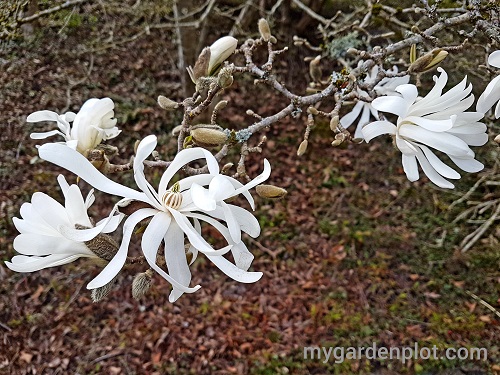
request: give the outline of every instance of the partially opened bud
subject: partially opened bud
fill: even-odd
[[[209,75],[209,69],[211,57],[211,51],[209,47],[207,47],[202,50],[195,64],[194,68],[188,67],[188,71],[194,83],[195,83],[202,77]]]
[[[256,187],[256,191],[259,196],[265,198],[277,199],[282,198],[288,193],[285,189],[272,185],[259,185]]]
[[[308,146],[308,142],[307,140],[303,140],[299,146],[297,152],[297,156],[302,156],[306,151]]]
[[[214,74],[222,63],[234,52],[237,46],[237,39],[231,36],[227,36],[221,38],[216,41],[209,47],[210,53],[210,57],[208,67],[208,74],[209,76]]]
[[[169,110],[175,109],[179,107],[179,104],[172,100],[162,95],[161,94],[158,98],[158,103],[161,108]]]
[[[410,66],[408,70],[411,73],[420,73],[425,72],[432,69],[437,66],[440,62],[444,60],[448,54],[448,52],[438,48],[422,56],[414,61]]]
[[[152,283],[152,274],[151,269],[147,271],[142,273],[137,274],[134,278],[132,285],[132,294],[133,298],[137,300],[143,297],[147,292],[149,290]]]
[[[268,22],[263,18],[261,18],[258,22],[258,28],[262,38],[267,42],[271,39],[272,36]]]
[[[227,139],[227,134],[224,132],[216,129],[204,128],[197,128],[192,130],[191,131],[191,135],[193,139],[197,144],[210,147],[217,146],[225,143]]]

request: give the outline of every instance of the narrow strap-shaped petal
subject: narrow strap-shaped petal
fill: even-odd
[[[453,162],[461,169],[465,171],[465,172],[474,173],[481,171],[484,167],[484,165],[480,162],[474,159],[470,159],[454,157],[455,156],[448,155]]]
[[[219,256],[214,256],[206,255],[221,271],[234,280],[243,283],[253,283],[259,280],[263,276],[263,272],[248,272],[241,269],[237,267],[233,264],[223,257]]]
[[[362,133],[366,142],[372,141],[371,140],[376,137],[384,134],[388,134],[395,135],[397,127],[392,123],[388,121],[375,121],[368,124],[362,128]]]
[[[191,273],[187,261],[184,245],[184,234],[180,227],[176,223],[175,221],[171,221],[164,239],[165,241],[165,247],[164,251],[165,259],[170,276],[180,284],[188,288],[191,280]],[[170,294],[169,299],[171,303],[175,302],[184,293],[182,288],[180,289],[173,285],[173,289]]]
[[[157,211],[153,209],[145,208],[132,213],[127,219],[124,224],[122,242],[116,254],[101,272],[87,285],[87,289],[93,289],[101,287],[107,284],[112,280],[113,280],[123,267],[127,257],[129,244],[134,228],[141,220],[154,215]]]
[[[175,157],[161,178],[158,191],[159,195],[164,194],[171,179],[183,166],[188,164],[193,161],[199,159],[206,159],[208,168],[210,174],[219,174],[219,168],[218,163],[214,156],[208,151],[202,148],[192,148],[190,149],[185,149],[179,152]]]
[[[345,128],[347,128],[353,124],[354,122],[358,117],[361,111],[364,107],[366,103],[362,101],[358,101],[354,106],[350,112],[343,116],[340,120],[340,124]]]
[[[63,206],[53,198],[45,194],[40,192],[33,193],[32,200],[33,208],[47,224],[56,229],[61,225],[73,225],[69,220],[67,213]]]
[[[115,212],[116,212],[119,206],[115,205],[106,219],[101,220],[96,226],[86,229],[78,229],[73,226],[63,225],[59,225],[57,228],[61,235],[68,239],[78,242],[82,242],[89,241],[94,238],[99,234],[103,232],[106,227],[109,227],[109,223],[113,221]]]
[[[81,257],[80,253],[77,255],[57,254],[53,254],[48,256],[42,257],[32,257],[21,255],[14,256],[11,260],[11,262],[6,261],[5,263],[8,268],[16,272],[33,272],[38,271],[42,269],[63,265],[71,262]]]
[[[488,63],[493,66],[500,68],[500,50],[498,50],[491,53],[488,58]]]
[[[418,167],[415,155],[412,155],[402,154],[402,161],[403,169],[409,181],[413,182],[418,180],[419,178],[419,174]]]
[[[92,225],[89,218],[83,197],[79,188],[77,185],[71,185],[67,191],[65,199],[65,208],[71,223],[76,224],[82,225],[87,227],[91,227]]]
[[[62,136],[65,138],[66,138],[64,134],[58,130],[51,130],[53,131],[43,132],[39,132],[31,133],[30,136],[31,139],[44,139],[57,134]]]
[[[39,154],[41,158],[68,170],[77,175],[84,180],[97,189],[110,194],[137,200],[152,204],[143,192],[141,193],[117,183],[111,180],[98,171],[85,157],[76,151],[64,145],[50,143],[42,145],[39,149]]]
[[[21,254],[28,255],[43,256],[53,254],[63,254],[70,255],[81,254],[81,256],[95,256],[83,243],[79,243],[66,239],[61,236],[53,236],[34,233],[23,233],[14,238],[13,246],[16,251]]]
[[[230,197],[235,196],[254,187],[268,179],[271,173],[271,167],[269,161],[266,159],[264,159],[264,169],[262,173],[246,184],[244,186],[237,189],[234,192]]]
[[[29,115],[26,120],[28,122],[32,122],[51,121],[60,121],[60,116],[55,112],[47,110],[40,110],[42,111],[37,111]]]
[[[428,130],[436,132],[443,132],[448,130],[453,127],[453,121],[451,118],[444,120],[433,120],[422,117],[413,116],[409,116],[404,119],[405,122],[413,123],[418,125]]]
[[[460,174],[440,160],[429,148],[423,145],[420,145],[421,150],[423,151],[425,156],[433,168],[441,175],[446,178],[455,179],[460,179]]]
[[[230,208],[226,203],[222,201],[221,204],[223,211],[225,220],[228,226],[229,231],[231,235],[232,240],[237,244],[237,243],[241,242],[241,231],[240,226],[237,220],[234,216],[231,209]]]
[[[421,166],[424,173],[433,183],[442,188],[453,189],[454,185],[439,174],[429,162],[422,152],[421,153],[420,149],[416,156]]]
[[[159,247],[164,238],[171,223],[171,218],[167,213],[161,212],[157,212],[149,224],[144,233],[141,245],[143,253],[149,265],[153,269],[176,288],[185,293],[193,293],[200,289],[200,285],[190,288],[181,284],[162,269],[156,264],[156,259]]]
[[[144,165],[143,163],[146,159],[153,151],[157,144],[157,138],[153,135],[149,135],[142,140],[137,148],[136,156],[133,163],[134,174],[134,178],[138,186],[146,195],[154,206],[159,209],[163,209],[159,199],[158,194],[149,183],[145,178],[144,169]]]

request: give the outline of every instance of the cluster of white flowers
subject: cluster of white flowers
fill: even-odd
[[[362,137],[368,142],[379,135],[388,134],[394,137],[395,146],[402,152],[402,164],[407,177],[411,182],[420,179],[418,164],[424,173],[433,183],[443,188],[454,188],[453,184],[446,179],[460,179],[460,174],[441,160],[431,148],[446,154],[457,167],[466,172],[479,172],[485,166],[475,159],[475,155],[469,146],[481,146],[488,142],[487,127],[481,121],[487,112],[500,98],[500,76],[493,79],[477,102],[476,111],[467,111],[474,103],[471,84],[467,85],[467,77],[446,93],[442,93],[448,81],[448,75],[442,68],[438,68],[440,75],[434,77],[435,85],[425,97],[419,97],[417,86],[410,84],[400,84],[394,87],[395,80],[382,82],[373,89],[381,95],[369,103],[359,101],[352,111],[343,117],[341,122],[346,126],[351,125],[363,108],[363,113],[354,137]],[[379,120],[377,111],[392,113],[398,117],[395,123],[385,120]],[[500,67],[500,50],[491,54],[488,61],[491,65]],[[500,117],[500,102],[498,102],[495,113],[496,118]],[[374,69],[367,79],[372,81],[377,70]],[[367,123],[371,113],[378,121]],[[384,92],[384,87],[389,89]]]
[[[265,159],[263,172],[245,185],[233,178],[220,173],[218,162],[212,154],[203,148],[189,148],[179,152],[162,175],[158,188],[154,189],[145,177],[144,162],[155,149],[157,142],[156,136],[150,134],[139,143],[133,163],[134,178],[139,190],[135,190],[113,181],[97,170],[84,155],[103,141],[119,135],[113,110],[115,106],[110,98],[88,100],[77,114],[70,112],[60,115],[51,111],[38,111],[28,116],[28,122],[56,121],[60,129],[42,133],[32,133],[31,138],[41,139],[57,134],[65,137],[66,143],[47,143],[38,148],[40,157],[70,171],[96,189],[122,198],[113,208],[108,217],[94,225],[86,211],[95,199],[92,190],[85,201],[78,186],[68,184],[62,175],[57,178],[65,198],[65,207],[44,193],[34,193],[31,203],[25,203],[21,208],[21,219],[14,218],[14,224],[20,233],[14,241],[14,248],[19,254],[6,264],[10,269],[20,272],[30,272],[71,262],[81,257],[87,257],[109,261],[102,271],[87,285],[88,289],[102,288],[110,284],[126,263],[130,241],[135,227],[142,221],[148,222],[141,241],[142,253],[149,266],[173,286],[169,299],[172,303],[184,293],[192,293],[200,289],[199,285],[191,286],[190,266],[200,252],[229,277],[243,283],[254,283],[262,277],[262,272],[248,272],[254,257],[242,240],[242,231],[252,237],[260,235],[260,226],[253,214],[245,209],[224,201],[241,194],[254,210],[254,200],[249,190],[268,179],[271,170],[269,162]],[[236,48],[236,39],[226,36],[211,46],[210,70],[221,64]],[[172,183],[174,176],[188,164],[200,158],[206,161],[208,172],[187,177]],[[216,250],[202,237],[201,226],[202,221],[214,227],[226,241],[227,245]],[[115,231],[126,215],[121,212],[131,208],[123,224],[121,244],[103,234]],[[234,264],[224,256],[229,253],[233,256]],[[163,257],[158,255],[163,243]]]

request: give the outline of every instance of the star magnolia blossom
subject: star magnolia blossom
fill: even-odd
[[[64,228],[73,228],[77,225],[91,228],[93,226],[87,214],[87,210],[94,201],[93,193],[91,191],[84,202],[79,186],[73,185],[69,186],[64,177],[60,174],[58,181],[65,198],[65,207],[47,195],[39,192],[33,195],[31,203],[24,203],[21,207],[20,212],[23,219],[13,218],[14,225],[20,233],[15,239],[13,245],[15,250],[22,255],[15,255],[10,262],[5,262],[10,269],[19,272],[32,272],[46,268],[65,264],[82,257],[99,258],[81,241],[75,241],[67,238],[60,232]],[[98,224],[102,228],[102,232],[106,233],[116,230],[122,215],[116,215],[104,225]]]
[[[495,118],[500,118],[500,74],[490,82],[487,86],[483,94],[479,97],[476,108],[478,112],[486,113],[496,102],[498,102],[495,109]],[[500,68],[500,50],[494,52],[489,55],[488,62],[491,65]]]
[[[409,84],[398,86],[396,89],[403,97],[390,96],[376,98],[372,103],[373,107],[380,111],[392,113],[398,116],[396,124],[386,121],[376,121],[365,126],[362,131],[367,142],[382,134],[390,134],[395,136],[395,144],[402,153],[402,161],[404,170],[409,180],[414,181],[419,180],[418,162],[424,172],[432,182],[443,188],[454,188],[453,184],[446,179],[459,179],[460,175],[453,169],[440,160],[429,147],[433,148],[444,153],[461,169],[467,172],[478,172],[485,166],[473,158],[476,156],[469,146],[479,146],[487,143],[486,125],[478,121],[485,115],[478,112],[463,112],[474,103],[474,97],[471,93],[472,85],[466,86],[466,77],[456,86],[442,95],[442,91],[447,82],[447,73],[441,68],[437,69],[442,74],[438,77],[434,76],[435,86],[425,97],[418,100],[418,94],[416,86]]]
[[[53,135],[60,135],[64,137],[67,146],[83,154],[88,150],[94,148],[104,140],[110,139],[116,137],[121,131],[115,126],[117,121],[114,117],[114,102],[109,98],[98,99],[94,98],[86,101],[78,113],[68,112],[63,115],[59,115],[55,112],[46,110],[34,112],[27,117],[27,122],[56,121],[59,129],[41,133],[33,133],[30,135],[32,139],[44,139]],[[73,123],[71,127],[70,122]]]
[[[350,112],[343,116],[340,120],[340,124],[345,128],[349,128],[362,113],[357,125],[354,136],[356,138],[364,138],[361,130],[370,120],[370,114],[377,120],[380,118],[377,110],[370,103],[359,100]],[[408,75],[403,77],[384,77],[374,88],[378,95],[386,95],[399,96],[401,95],[394,89],[401,84],[407,84],[410,78]],[[374,82],[377,77],[379,70],[379,66],[375,65],[364,80],[365,83],[369,84]],[[369,97],[366,92],[358,88],[357,91],[362,97]],[[387,72],[394,74],[398,72],[396,65],[392,69]]]
[[[211,153],[201,148],[194,148],[181,151],[174,159],[161,178],[158,189],[154,189],[145,178],[143,161],[152,153],[157,143],[155,135],[149,135],[139,144],[134,162],[134,176],[136,183],[141,191],[134,190],[112,181],[95,169],[85,157],[62,145],[48,144],[41,146],[39,150],[40,157],[71,171],[99,190],[122,197],[115,207],[125,206],[132,201],[145,202],[149,207],[139,209],[131,214],[124,223],[123,238],[119,249],[115,256],[106,267],[87,287],[91,289],[103,286],[110,282],[122,268],[126,260],[129,243],[134,227],[141,221],[147,218],[152,218],[142,237],[142,251],[149,265],[174,286],[169,298],[172,303],[184,293],[192,293],[198,290],[201,286],[189,287],[191,275],[185,252],[184,235],[188,239],[193,257],[193,261],[199,251],[205,254],[217,267],[234,280],[245,283],[253,283],[261,278],[262,272],[246,272],[254,258],[241,240],[241,230],[253,237],[260,235],[260,227],[258,221],[251,213],[240,207],[225,203],[224,200],[242,193],[254,209],[253,199],[248,190],[266,180],[270,174],[270,165],[265,159],[263,173],[244,186],[233,178],[219,174],[218,162]],[[206,159],[209,173],[189,176],[171,185],[171,178],[185,165],[200,158]],[[227,241],[228,245],[215,251],[201,235],[201,220],[215,227]],[[100,231],[100,226],[86,230],[67,229],[65,235],[73,240],[88,241]],[[157,252],[163,240],[165,247],[164,253],[168,273],[156,264]],[[232,253],[235,264],[223,257],[228,251]],[[223,225],[219,220],[225,221],[227,226]]]

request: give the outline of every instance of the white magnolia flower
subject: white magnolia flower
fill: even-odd
[[[478,100],[476,108],[478,112],[486,113],[496,102],[498,102],[495,109],[495,118],[500,118],[500,75],[499,75],[491,81],[487,86],[485,90]],[[490,54],[488,59],[488,63],[493,66],[500,68],[500,49]]]
[[[68,146],[83,154],[88,150],[94,148],[104,140],[110,139],[116,137],[121,131],[115,126],[117,121],[114,117],[114,102],[109,98],[98,99],[93,98],[86,101],[78,113],[68,112],[63,115],[59,115],[52,111],[45,110],[34,112],[27,117],[27,122],[52,121],[56,121],[59,129],[47,132],[30,134],[32,139],[44,139],[53,135],[59,135],[63,136]],[[73,123],[71,127],[70,122]]]
[[[340,123],[344,128],[348,128],[359,118],[354,136],[356,138],[364,138],[361,130],[365,125],[369,123],[371,115],[377,120],[380,118],[378,112],[370,103],[359,100],[355,105],[350,112],[345,115],[340,119]],[[374,91],[379,95],[401,96],[395,90],[397,86],[408,83],[410,78],[408,75],[403,77],[385,77],[374,87]],[[375,65],[367,75],[363,82],[368,84],[373,83],[376,79],[379,72],[379,66]],[[368,98],[369,96],[367,92],[358,88],[357,91],[360,96]],[[388,70],[388,72],[393,74],[398,73],[398,69],[395,65],[392,70]]]
[[[41,158],[54,163],[73,172],[99,190],[123,197],[116,207],[124,206],[134,200],[146,203],[149,207],[139,209],[130,215],[124,223],[122,243],[116,255],[99,275],[89,283],[88,288],[92,289],[105,285],[115,277],[125,263],[130,239],[134,228],[139,222],[147,218],[152,218],[142,237],[142,251],[150,266],[172,284],[173,289],[169,299],[172,303],[184,293],[192,293],[198,290],[201,286],[189,287],[191,275],[185,252],[184,239],[185,234],[190,244],[190,250],[195,258],[198,251],[202,252],[220,269],[227,275],[237,281],[247,283],[255,282],[261,278],[262,272],[246,272],[254,258],[241,240],[241,230],[253,237],[260,235],[260,227],[256,218],[248,211],[235,205],[227,204],[223,200],[243,193],[253,209],[253,199],[248,190],[267,179],[270,174],[270,166],[267,160],[264,161],[264,172],[244,186],[239,182],[231,177],[220,175],[217,161],[210,152],[201,148],[194,148],[181,151],[174,159],[161,178],[158,189],[154,189],[145,178],[143,161],[153,152],[157,142],[155,135],[149,135],[139,144],[134,162],[134,177],[140,191],[133,190],[112,181],[98,171],[81,155],[66,147],[55,144],[47,144],[40,147],[39,152]],[[201,158],[206,159],[209,173],[190,176],[172,184],[171,179],[184,165]],[[200,221],[204,221],[213,226],[224,236],[228,245],[221,249],[214,250],[201,235]],[[87,241],[100,231],[100,226],[86,230],[68,230],[65,235],[75,240]],[[157,253],[162,241],[165,245],[164,255],[168,273],[156,264]],[[235,264],[223,257],[228,251],[232,252]],[[226,221],[227,227],[223,224],[219,220]]]
[[[423,171],[433,183],[443,188],[454,188],[453,184],[446,179],[459,179],[460,175],[453,169],[440,160],[429,147],[433,148],[444,153],[461,169],[467,172],[478,172],[485,166],[473,158],[476,156],[469,146],[480,146],[487,142],[486,126],[479,121],[485,114],[477,112],[463,112],[474,103],[474,97],[471,93],[472,85],[466,86],[466,77],[457,85],[444,94],[441,93],[447,82],[447,73],[441,68],[437,69],[442,74],[438,77],[434,76],[435,86],[425,97],[418,100],[418,94],[416,86],[409,84],[402,85],[395,88],[403,97],[390,96],[376,98],[372,103],[373,107],[380,111],[392,113],[398,116],[396,124],[386,121],[376,121],[365,126],[362,131],[367,142],[382,134],[390,134],[395,136],[395,144],[402,153],[403,168],[409,180],[414,181],[419,179],[417,160]]]
[[[21,207],[20,211],[22,219],[13,218],[14,224],[20,233],[15,239],[13,245],[15,250],[22,255],[15,255],[10,262],[5,262],[10,269],[19,272],[31,272],[50,267],[62,265],[73,261],[80,257],[100,258],[89,249],[84,242],[68,239],[61,233],[64,229],[73,228],[77,225],[89,228],[93,226],[87,214],[87,210],[95,199],[91,191],[84,201],[80,190],[77,185],[69,186],[64,177],[59,174],[58,181],[65,198],[65,205],[63,206],[48,195],[38,192],[34,194],[30,203],[24,203]],[[102,232],[107,233],[116,229],[121,219],[121,215],[117,215],[106,221],[106,225],[102,226]]]
[[[212,75],[218,67],[221,64],[234,52],[237,46],[237,39],[231,36],[225,36],[215,41],[210,47],[210,58],[208,68],[208,74]]]

